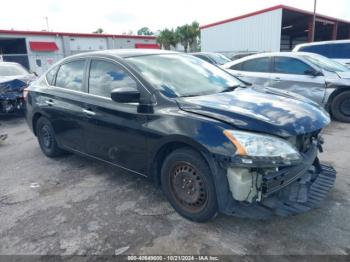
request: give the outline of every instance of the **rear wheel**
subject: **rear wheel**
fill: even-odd
[[[57,144],[54,131],[50,122],[47,118],[43,117],[42,117],[40,118],[39,118],[36,124],[36,131],[38,139],[39,144],[42,151],[46,156],[51,157],[56,157],[61,155],[65,152],[59,148]]]
[[[204,222],[214,217],[217,213],[217,202],[215,188],[212,176],[208,165],[201,155],[195,151],[190,149],[178,149],[170,154],[166,159],[163,165],[161,173],[161,178],[162,188],[164,193],[171,204],[178,213],[187,219],[198,222]]]
[[[346,91],[340,93],[333,99],[331,107],[331,112],[334,118],[339,121],[346,122],[350,123],[350,91]]]

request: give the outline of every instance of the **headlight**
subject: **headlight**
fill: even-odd
[[[256,134],[248,132],[229,130],[225,130],[224,133],[227,138],[234,144],[237,150],[236,154],[240,156],[245,156],[255,158],[270,158],[291,161],[300,160],[301,157],[297,150],[290,144],[286,141],[282,139],[268,135]]]

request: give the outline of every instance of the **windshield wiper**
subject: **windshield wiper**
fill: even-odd
[[[241,87],[246,87],[243,85],[238,84],[236,85],[235,85],[227,87],[222,91],[220,93],[230,92],[235,90],[236,88]]]

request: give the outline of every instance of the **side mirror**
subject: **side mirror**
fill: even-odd
[[[139,90],[134,87],[123,87],[115,89],[111,92],[111,99],[116,102],[123,103],[132,103],[139,102],[140,98],[140,94]]]
[[[305,70],[304,74],[305,73],[307,75],[313,76],[315,77],[319,76],[323,76],[323,73],[321,71],[315,70]]]

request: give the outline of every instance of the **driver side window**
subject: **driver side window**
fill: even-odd
[[[111,92],[115,89],[123,87],[133,87],[137,90],[137,84],[135,80],[131,78],[128,74],[122,67],[115,63],[101,60],[92,60],[90,65],[89,84],[89,93],[91,94],[109,98],[111,97]]]
[[[297,59],[288,57],[275,57],[274,61],[274,72],[276,73],[287,74],[306,75],[305,71],[309,70],[313,71],[313,68],[301,61]]]

